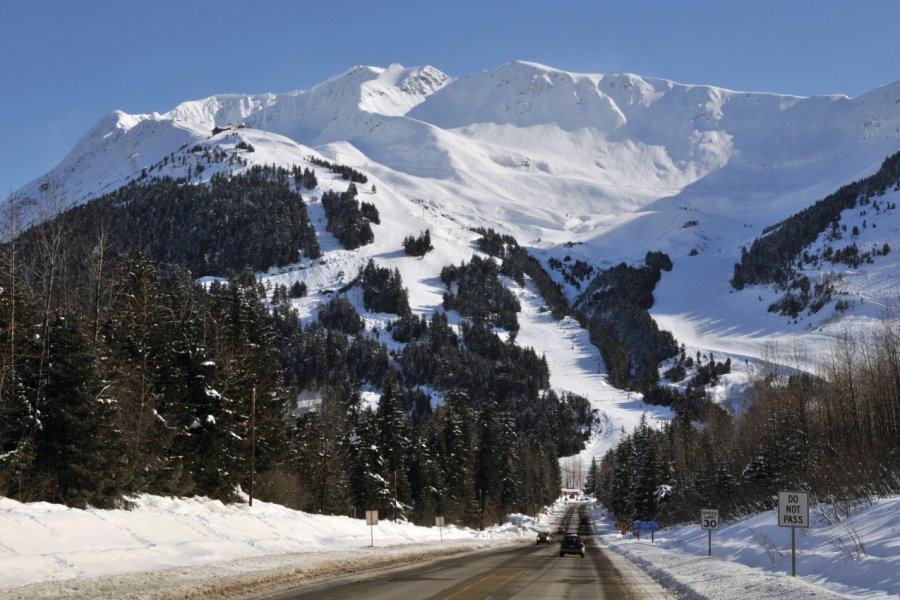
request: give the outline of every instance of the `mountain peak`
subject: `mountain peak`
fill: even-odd
[[[476,123],[508,124],[523,127],[546,124],[555,124],[565,130],[573,130],[588,126],[609,131],[619,128],[626,122],[625,117],[608,95],[598,88],[602,75],[575,74],[530,62],[518,61],[503,65],[490,71],[484,71],[452,82],[434,94],[424,103],[412,111],[411,115],[444,127],[454,128]]]
[[[310,91],[311,96],[327,96],[334,105],[342,104],[349,111],[361,110],[371,113],[398,116],[404,114],[440,88],[451,78],[431,66],[406,68],[399,64],[393,64],[386,68],[357,66],[336,77],[332,78]]]

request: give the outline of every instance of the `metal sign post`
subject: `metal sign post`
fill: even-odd
[[[371,543],[371,547],[374,547],[374,526],[378,524],[378,510],[366,510],[366,524],[370,526]]]
[[[711,535],[713,530],[719,530],[719,513],[718,509],[701,509],[701,522],[700,520],[701,529],[708,531],[708,556],[711,556]]]
[[[778,527],[791,527],[792,563],[792,576],[796,576],[796,546],[795,529],[798,527],[809,528],[808,494],[806,492],[790,491],[780,491],[778,494]]]
[[[435,526],[439,528],[440,535],[440,539],[442,542],[442,529],[444,525],[445,521],[443,516],[438,516],[436,517],[435,518]]]

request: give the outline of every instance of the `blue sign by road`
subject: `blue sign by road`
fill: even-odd
[[[654,532],[658,530],[658,526],[656,521],[634,521],[633,524],[634,529],[638,531],[647,531]]]

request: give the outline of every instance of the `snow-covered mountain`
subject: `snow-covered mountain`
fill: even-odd
[[[807,338],[813,351],[843,323],[874,317],[896,300],[900,286],[896,253],[881,257],[872,265],[843,270],[839,289],[864,302],[839,315],[830,306],[816,314],[790,320],[766,311],[776,294],[766,287],[733,291],[728,280],[742,250],[768,227],[854,180],[874,173],[885,158],[900,149],[900,81],[860,96],[799,97],[766,93],[748,93],[631,75],[576,74],[526,62],[516,62],[455,80],[433,67],[355,67],[306,91],[258,95],[227,94],[186,102],[163,114],[129,115],[115,110],[88,132],[56,168],[14,193],[26,223],[115,189],[143,174],[185,176],[202,150],[235,152],[242,141],[255,151],[241,153],[242,162],[216,162],[192,177],[203,180],[222,170],[242,170],[254,164],[310,166],[309,156],[320,157],[364,171],[374,185],[363,199],[376,204],[382,216],[375,243],[349,253],[323,233],[323,260],[266,276],[278,284],[303,279],[312,292],[305,304],[310,311],[320,294],[348,281],[369,258],[401,271],[414,310],[428,312],[440,306],[442,289],[436,278],[442,266],[471,257],[472,226],[488,227],[511,234],[539,260],[583,260],[597,268],[640,261],[650,249],[669,253],[675,266],[657,287],[653,317],[690,348],[716,351],[742,360],[760,357],[773,342]],[[864,229],[859,244],[900,246],[900,217],[889,212],[875,228]],[[430,228],[437,251],[415,261],[399,252],[403,237]],[[322,186],[343,190],[347,183],[322,171]],[[547,338],[524,329],[519,339],[539,347]]]
[[[165,114],[129,115],[115,110],[87,133],[55,169],[17,192],[17,197],[40,198],[40,184],[50,182],[63,188],[67,201],[78,202],[118,185],[181,146],[208,138],[214,127],[242,123],[313,148],[346,141],[362,154],[363,166],[381,166],[402,175],[426,177],[496,195],[495,201],[529,214],[536,212],[529,199],[561,208],[578,217],[641,209],[660,199],[674,196],[725,200],[734,211],[774,210],[776,219],[842,183],[873,171],[886,156],[900,148],[900,81],[855,99],[839,96],[806,98],[762,93],[740,93],[708,86],[690,86],[628,74],[612,76],[568,73],[531,63],[518,62],[455,80],[434,68],[356,67],[307,91],[260,95],[223,95],[182,103]],[[457,194],[461,200],[482,200],[474,194]]]

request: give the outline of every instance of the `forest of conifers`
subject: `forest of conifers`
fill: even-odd
[[[549,391],[547,363],[532,351],[500,339],[481,315],[471,314],[456,331],[440,311],[429,320],[411,315],[399,274],[369,263],[357,279],[368,309],[397,313],[391,332],[367,330],[353,305],[340,292],[319,307],[317,319],[302,323],[287,301],[287,291],[260,287],[251,270],[237,269],[228,257],[248,253],[248,267],[261,268],[256,261],[283,263],[277,250],[286,239],[308,257],[318,256],[299,194],[289,189],[284,172],[255,170],[245,176],[219,177],[206,190],[166,180],[126,188],[13,237],[0,256],[0,494],[24,501],[44,500],[73,506],[124,507],[133,494],[203,495],[232,502],[253,489],[256,497],[311,511],[345,514],[376,508],[385,514],[427,523],[434,513],[471,526],[493,521],[512,511],[533,511],[557,497],[560,479],[558,457],[579,450],[592,417],[586,399]],[[242,233],[225,255],[219,231],[182,239],[185,228],[207,226],[218,215],[230,214],[228,228]],[[222,281],[200,286],[191,267],[204,272],[212,265],[232,274]],[[360,398],[364,388],[382,393],[376,410],[366,407]],[[203,209],[197,218],[180,209],[188,196]],[[390,357],[383,336],[403,341],[402,350]],[[142,216],[143,209],[171,215],[160,220]],[[280,210],[281,218],[264,218],[272,210]],[[313,398],[313,410],[297,398]],[[444,400],[434,408],[432,392]],[[290,295],[306,292],[297,285]],[[231,212],[229,202],[243,205]],[[355,202],[351,193],[340,201]]]

